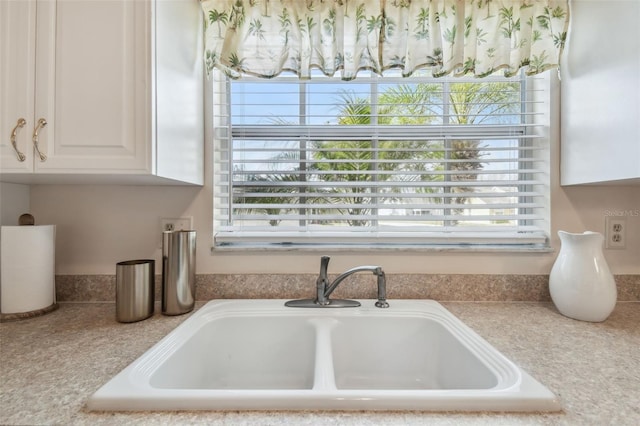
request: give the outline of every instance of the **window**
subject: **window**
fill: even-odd
[[[533,78],[520,75],[511,78],[492,76],[483,79],[433,78],[423,74],[404,79],[390,72],[382,77],[374,75],[347,82],[315,74],[311,80],[282,76],[268,80],[251,79],[229,80],[217,70],[214,74],[214,227],[216,246],[253,245],[345,245],[369,247],[389,246],[480,245],[519,247],[545,247],[548,216],[548,142],[545,135],[548,104]]]

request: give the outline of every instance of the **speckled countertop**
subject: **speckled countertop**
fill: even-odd
[[[442,304],[508,357],[553,391],[559,398],[564,411],[557,413],[508,414],[503,413],[354,412],[88,412],[85,407],[86,399],[104,383],[144,352],[188,316],[167,317],[157,313],[149,320],[128,324],[115,322],[115,303],[63,303],[57,311],[38,318],[0,324],[0,424],[19,425],[130,425],[134,424],[155,425],[203,424],[212,425],[422,425],[426,424],[447,425],[487,424],[496,425],[542,424],[547,425],[640,425],[640,302],[619,302],[611,317],[604,323],[586,323],[562,317],[549,302],[443,302]]]

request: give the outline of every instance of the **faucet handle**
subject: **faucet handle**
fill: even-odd
[[[330,257],[328,256],[322,256],[321,259],[321,273],[323,270],[326,274],[327,269],[328,271],[328,266],[330,259]]]
[[[330,256],[322,256],[319,275],[316,282],[316,296],[315,303],[322,305],[326,305],[329,303],[328,299],[325,295],[326,290],[329,284],[328,275],[328,265],[330,260]]]
[[[328,265],[330,260],[330,256],[322,256],[321,259],[320,271],[318,279],[318,281],[326,281],[328,285]]]

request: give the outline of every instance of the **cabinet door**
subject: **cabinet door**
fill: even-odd
[[[0,172],[16,173],[33,171],[33,152],[31,139],[34,123],[34,76],[36,5],[35,0],[10,0],[0,2]],[[15,142],[15,149],[12,143],[12,138]]]
[[[572,26],[562,60],[561,73],[561,185],[608,183],[606,184],[640,184],[640,25],[640,1],[609,1],[573,0],[571,14]]]
[[[48,125],[39,131],[39,144],[48,159],[43,162],[36,160],[36,172],[53,173],[150,173],[152,167],[150,63],[150,1],[106,0],[38,0],[37,14],[35,120],[45,119]]]

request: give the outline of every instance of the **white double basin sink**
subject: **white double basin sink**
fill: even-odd
[[[362,300],[359,308],[293,308],[284,306],[284,300],[227,300],[209,302],[90,397],[88,407],[93,410],[423,410],[502,411],[554,411],[561,409],[553,393],[515,365],[435,301],[391,300],[388,309],[375,308],[373,300]]]

